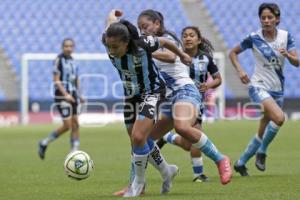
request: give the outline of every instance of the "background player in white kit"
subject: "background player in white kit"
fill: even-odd
[[[280,10],[277,4],[271,3],[264,3],[259,6],[258,13],[262,28],[246,37],[241,43],[232,49],[229,56],[243,84],[248,84],[249,94],[250,98],[255,102],[261,104],[263,109],[263,115],[260,122],[257,134],[251,139],[245,151],[240,158],[235,164],[234,169],[243,176],[249,176],[245,165],[250,158],[256,153],[256,159],[255,166],[261,171],[265,171],[265,161],[267,148],[284,122],[285,118],[282,108],[283,104],[284,86],[284,81],[283,70],[285,58],[293,65],[297,67],[299,66],[299,60],[298,58],[294,40],[289,32],[276,28],[276,27],[280,22]],[[250,80],[237,59],[237,55],[248,48],[252,49],[253,53],[255,57],[256,65],[255,71]]]

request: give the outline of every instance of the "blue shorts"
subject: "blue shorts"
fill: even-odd
[[[201,97],[201,95],[195,85],[191,84],[186,84],[188,85],[185,85],[179,89],[172,92],[172,94],[166,97],[166,101],[162,102],[159,107],[160,113],[165,115],[170,118],[172,118],[172,109],[174,104],[178,102],[185,102],[193,104],[199,111],[199,115],[201,115],[201,111],[203,108]]]
[[[250,97],[253,102],[258,103],[262,103],[262,101],[268,98],[273,98],[280,108],[284,107],[283,106],[283,102],[284,100],[283,95],[284,97],[283,91],[276,92],[272,91],[267,91],[263,89],[258,87],[251,86],[248,88],[248,92]]]

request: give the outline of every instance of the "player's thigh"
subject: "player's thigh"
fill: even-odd
[[[180,129],[194,125],[198,115],[198,112],[194,104],[193,104],[189,102],[176,102],[173,107],[173,113],[174,125],[175,129]]]
[[[269,119],[275,123],[275,124],[280,125],[284,122],[284,114],[282,110],[278,105],[273,98],[266,98],[262,103],[264,111],[264,115],[266,115]]]
[[[146,140],[150,133],[154,125],[154,119],[151,119],[147,117],[146,117],[142,119],[137,119],[134,124],[132,130],[132,140],[134,145],[138,145],[139,146],[143,145],[146,141]]]
[[[158,100],[159,98],[159,94],[146,94],[142,96],[141,96],[138,103],[138,113],[135,120],[132,131],[132,139],[134,144],[141,145],[145,142],[151,131],[154,126],[154,122],[157,105]]]
[[[66,117],[68,118],[64,118],[62,119],[63,123],[63,126],[64,128],[69,130],[70,129],[72,128],[72,118],[70,117]]]

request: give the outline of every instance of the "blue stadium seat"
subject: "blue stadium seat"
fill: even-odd
[[[124,5],[123,9],[126,17],[135,24],[138,13],[131,10],[142,10],[151,8],[161,10],[166,17],[166,24],[177,33],[180,34],[180,30],[189,23],[179,0],[175,0],[171,3],[166,1],[156,0],[150,1],[146,0],[142,0],[137,3],[132,1],[122,0],[112,0],[107,3],[96,0],[77,0],[75,4],[73,0],[56,0],[54,4],[52,0],[28,0],[18,1],[2,0],[0,6],[0,25],[1,29],[0,36],[0,42],[7,54],[13,65],[14,69],[19,77],[21,70],[21,56],[25,53],[59,53],[62,39],[66,37],[71,37],[75,39],[76,43],[76,53],[84,52],[97,53],[106,51],[100,40],[100,34],[104,29],[106,16],[111,9],[120,7],[120,5]],[[52,74],[52,63],[43,62],[43,63],[38,62],[36,63],[31,63],[30,70],[32,82],[29,86],[30,98],[37,99],[43,99],[52,98],[49,94],[48,88],[51,81],[49,74]],[[100,68],[91,62],[91,67],[86,67],[86,73],[114,74],[114,76],[108,76],[112,82],[119,81],[118,75],[114,70],[110,63],[109,67]],[[93,93],[104,89],[99,84],[93,83],[91,87]],[[46,80],[46,84],[40,84],[40,80]],[[37,63],[43,66],[36,67]],[[113,97],[110,94],[109,98]]]
[[[25,53],[59,53],[62,39],[66,37],[71,37],[75,39],[76,43],[76,53],[88,52],[93,53],[105,52],[105,47],[101,44],[100,35],[105,26],[105,19],[109,11],[114,8],[119,8],[121,4],[126,17],[135,24],[139,12],[145,9],[153,8],[160,11],[165,15],[166,27],[179,35],[183,27],[190,24],[182,6],[180,0],[167,1],[155,0],[140,0],[139,2],[123,0],[112,0],[107,3],[96,0],[77,0],[75,4],[73,0],[56,0],[54,4],[52,0],[26,0],[20,1],[2,0],[0,6],[0,42],[9,57],[18,76],[20,76],[21,68],[21,56]],[[227,45],[231,48],[252,31],[256,30],[259,26],[259,21],[257,15],[257,6],[265,0],[255,0],[251,1],[237,0],[203,0],[218,29],[223,36]],[[289,0],[274,0],[274,2],[279,3],[283,13],[280,27],[288,28],[295,37],[298,50],[300,46],[300,22],[295,23],[295,13],[300,13],[300,6],[296,6],[297,1]],[[90,62],[90,66],[83,71],[87,73],[113,74],[115,76],[109,76],[111,82],[115,82],[119,80],[118,76],[109,62],[101,62],[97,64],[101,66],[94,67],[95,62]],[[51,76],[52,62],[42,62],[42,68],[30,66],[34,69],[31,73],[43,80],[47,80],[49,85],[51,81]],[[46,99],[51,97],[48,93],[46,86],[33,80],[30,97],[39,99],[40,98]],[[246,72],[253,72],[253,60],[248,56],[243,56],[242,63],[246,68]],[[292,77],[299,86],[300,82],[299,74],[292,70],[286,70],[286,77]],[[296,85],[291,84],[286,87],[287,94],[293,96],[296,94],[300,98],[300,92],[293,92]],[[91,94],[97,91],[104,90],[97,83],[93,83]],[[35,90],[39,90],[36,95]],[[229,91],[227,96],[231,96]],[[288,64],[287,68],[291,69]]]

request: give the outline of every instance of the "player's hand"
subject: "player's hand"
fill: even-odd
[[[120,10],[116,9],[114,10],[115,12],[115,16],[117,17],[121,17],[123,14],[124,13]]]
[[[244,84],[248,84],[250,81],[250,80],[247,74],[243,71],[242,70],[239,74],[239,77],[242,83]]]
[[[180,57],[181,62],[185,64],[185,65],[189,65],[188,66],[192,64],[192,58],[187,54],[183,52],[182,51],[182,55]]]
[[[122,11],[117,9],[112,9],[114,10],[111,10],[108,16],[108,20],[112,22],[115,22],[119,20],[117,19],[123,15],[123,12]]]
[[[289,54],[287,50],[284,48],[279,48],[278,50],[280,54],[284,56],[284,57],[288,57],[288,53]]]
[[[202,83],[201,85],[200,83],[199,91],[202,92],[206,92],[209,88],[207,83]]]
[[[65,100],[69,102],[75,103],[75,100],[72,95],[68,94],[66,95],[65,96]]]

